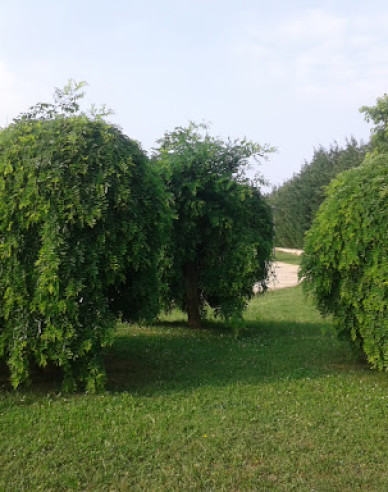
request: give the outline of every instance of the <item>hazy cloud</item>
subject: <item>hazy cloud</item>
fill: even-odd
[[[363,17],[341,16],[322,9],[304,11],[276,21],[270,25],[247,26],[236,49],[236,55],[244,58],[251,67],[266,73],[268,80],[283,81],[287,79],[288,86],[297,94],[304,97],[335,96],[355,101],[366,89],[375,97],[385,90],[388,78],[388,65],[387,34],[388,16],[377,16]]]
[[[388,91],[388,4],[382,0],[367,2],[360,0],[274,0],[270,2],[221,0],[184,2],[177,0],[134,2],[118,0],[109,5],[105,2],[68,0],[24,2],[10,0],[0,3],[0,126],[5,126],[19,113],[39,101],[50,101],[54,87],[62,87],[70,77],[90,83],[85,102],[106,103],[115,109],[115,121],[132,137],[140,140],[147,150],[163,132],[189,120],[213,122],[214,132],[223,136],[244,137],[263,143],[268,141],[279,149],[265,168],[264,173],[272,182],[279,183],[298,170],[316,145],[329,145],[335,139],[340,141],[353,134],[357,139],[369,137],[369,129],[357,109],[363,105],[373,105],[377,97]]]
[[[20,102],[20,98],[15,88],[16,83],[13,75],[7,68],[4,62],[0,61],[0,94],[6,94],[6,98],[1,98],[0,119],[0,127],[5,126],[10,122],[15,115],[15,110],[18,106]]]

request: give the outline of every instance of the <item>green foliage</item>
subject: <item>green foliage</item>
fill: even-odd
[[[328,150],[321,147],[315,151],[311,162],[305,164],[300,172],[271,193],[269,199],[273,209],[275,229],[275,243],[279,246],[295,248],[302,248],[305,233],[310,228],[316,213],[325,197],[325,189],[337,174],[351,168],[358,167],[364,159],[368,148],[364,145],[359,145],[354,138],[347,142],[346,148],[340,148],[337,143]]]
[[[54,103],[41,102],[29,108],[25,113],[21,113],[14,121],[15,122],[26,120],[50,120],[56,118],[73,116],[77,114],[91,117],[94,119],[101,119],[114,113],[104,105],[100,108],[96,108],[94,104],[88,112],[81,112],[80,101],[84,96],[84,92],[80,91],[88,84],[83,81],[78,83],[74,80],[70,79],[64,88],[55,88],[54,93]]]
[[[372,130],[372,145],[375,151],[382,152],[388,152],[388,94],[383,94],[385,95],[377,99],[376,105],[372,107],[364,106],[359,111],[365,113],[365,118],[369,123],[371,120],[377,125]]]
[[[90,391],[101,388],[105,379],[102,359],[102,348],[109,342],[113,327],[120,312],[125,319],[150,318],[158,313],[159,283],[157,269],[160,260],[167,214],[166,199],[162,184],[150,167],[147,158],[137,143],[124,136],[121,131],[100,119],[92,120],[83,115],[74,116],[70,104],[60,115],[50,109],[50,114],[35,112],[29,117],[25,115],[0,133],[0,356],[6,356],[14,388],[29,378],[31,362],[43,368],[50,363],[63,368],[65,389],[75,389],[78,383]]]
[[[207,127],[192,124],[187,128],[177,128],[174,132],[166,134],[155,157],[164,179],[173,197],[176,216],[170,249],[171,261],[168,282],[170,287],[167,297],[188,313],[189,325],[200,326],[200,311],[207,303],[226,319],[240,318],[247,301],[251,297],[253,284],[258,281],[265,281],[272,244],[272,225],[270,209],[263,199],[258,188],[254,187],[245,177],[245,169],[249,165],[248,158],[253,155],[264,156],[270,149],[245,141],[225,142],[200,132]]]
[[[388,154],[374,154],[367,158],[364,164],[358,168],[339,175],[330,185],[327,196],[318,213],[311,229],[307,234],[302,259],[301,275],[306,276],[305,285],[308,291],[312,293],[320,310],[324,314],[332,313],[337,331],[359,343],[372,367],[382,370],[388,370],[388,194]]]

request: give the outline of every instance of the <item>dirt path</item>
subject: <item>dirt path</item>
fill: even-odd
[[[298,278],[298,270],[300,266],[281,262],[275,262],[274,265],[275,269],[274,274],[270,276],[270,280],[268,284],[269,290],[273,290],[296,286],[299,283]]]
[[[299,284],[298,275],[299,266],[278,261],[273,264],[273,272],[270,276],[268,284],[268,290],[275,290],[284,288],[293,287]],[[303,252],[302,250],[286,248],[276,248],[277,251],[293,254],[300,256]],[[254,285],[253,290],[256,293],[260,291],[259,283]]]

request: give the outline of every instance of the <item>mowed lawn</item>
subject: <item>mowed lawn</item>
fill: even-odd
[[[301,257],[295,254],[290,253],[277,250],[275,252],[275,256],[274,260],[282,262],[291,264],[300,265],[301,259]]]
[[[209,324],[207,330],[193,331],[185,327],[182,314],[177,313],[150,327],[120,325],[113,346],[106,355],[109,379],[107,391],[96,395],[60,395],[58,383],[44,376],[27,390],[12,392],[6,384],[6,369],[1,368],[0,417],[0,490],[11,491],[34,490],[147,491],[228,490],[367,491],[388,491],[388,374],[371,371],[346,343],[337,341],[331,330],[329,321],[323,320],[303,295],[300,287],[268,293],[252,301],[247,312],[245,329],[237,335],[215,322]]]

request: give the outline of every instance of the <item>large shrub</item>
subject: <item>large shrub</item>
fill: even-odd
[[[358,168],[339,175],[330,185],[326,199],[320,208],[311,230],[307,233],[302,260],[301,276],[305,276],[305,285],[308,291],[312,293],[319,308],[323,314],[332,314],[337,331],[360,344],[370,364],[375,368],[388,370],[388,154],[376,154],[368,157],[363,165]]]
[[[206,131],[206,126],[191,125],[187,128],[177,128],[172,132],[165,135],[155,158],[173,198],[173,205],[176,216],[174,221],[169,253],[171,261],[168,280],[169,290],[167,294],[168,300],[177,304],[187,313],[190,327],[200,327],[204,306],[208,304],[225,319],[240,318],[248,299],[252,296],[252,288],[255,282],[261,281],[265,284],[269,260],[271,254],[273,233],[271,212],[261,193],[244,178],[243,168],[248,164],[248,158],[253,155],[263,155],[270,150],[246,141],[227,142],[211,137]]]
[[[157,269],[160,258],[166,212],[165,197],[161,183],[152,172],[146,157],[137,143],[129,139],[118,129],[99,119],[89,119],[84,115],[74,116],[51,114],[41,117],[31,113],[0,132],[0,356],[6,357],[10,369],[12,384],[16,387],[29,377],[31,361],[42,367],[52,362],[63,369],[65,389],[74,389],[78,383],[90,390],[102,387],[104,380],[102,348],[109,340],[118,312],[128,319],[154,316],[158,311],[158,297],[159,279]]]

